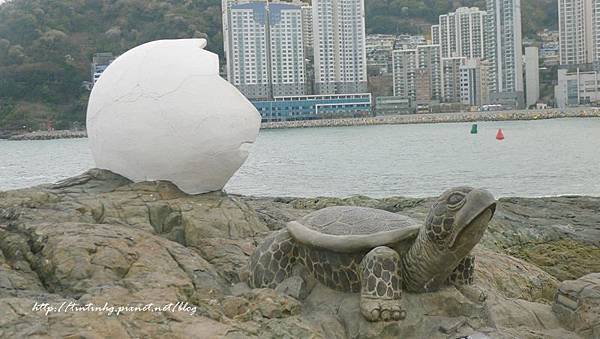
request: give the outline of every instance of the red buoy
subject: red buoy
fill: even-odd
[[[497,133],[496,138],[498,140],[504,140],[505,137],[504,136],[502,129],[500,128]]]

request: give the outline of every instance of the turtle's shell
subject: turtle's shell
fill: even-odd
[[[299,220],[288,223],[287,227],[289,232],[296,241],[311,246],[338,252],[350,253],[405,241],[412,241],[418,233],[420,225],[417,221],[409,217],[377,209],[347,206],[325,208],[311,213]]]

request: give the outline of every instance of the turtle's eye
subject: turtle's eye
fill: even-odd
[[[465,195],[461,193],[454,193],[450,195],[450,196],[447,200],[448,205],[451,206],[455,206],[464,201]]]

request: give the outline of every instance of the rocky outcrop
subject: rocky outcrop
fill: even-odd
[[[562,323],[567,329],[572,330],[587,338],[600,338],[600,273],[596,273],[587,275],[577,280],[570,280],[562,282],[557,292],[553,308],[554,311]]]
[[[249,288],[244,282],[246,264],[257,243],[271,232],[315,209],[333,205],[355,205],[376,207],[422,219],[431,203],[430,199],[352,197],[347,199],[321,198],[308,199],[243,197],[217,193],[188,196],[168,182],[133,183],[108,171],[93,170],[57,184],[0,193],[0,337],[133,338],[137,337],[316,338],[442,338],[466,336],[500,338],[594,338],[594,315],[598,313],[589,281],[597,281],[597,276],[580,277],[596,270],[600,218],[600,199],[579,197],[531,199],[503,199],[482,245],[477,248],[476,288],[487,291],[488,299],[483,303],[453,287],[431,294],[404,294],[404,304],[408,311],[407,319],[399,322],[369,323],[360,316],[358,295],[335,292],[300,276],[291,278],[276,290]],[[562,262],[581,255],[576,268]],[[138,310],[118,310],[124,305],[139,306]],[[76,309],[75,304],[82,308],[91,303],[96,309]],[[582,279],[575,282],[563,281],[565,277]],[[140,309],[151,303],[155,311]],[[560,248],[559,252],[546,249]]]

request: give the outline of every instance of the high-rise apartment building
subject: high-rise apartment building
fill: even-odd
[[[415,74],[417,67],[417,52],[415,48],[410,50],[394,50],[392,55],[393,73],[393,93],[395,97],[399,97],[415,101],[416,98],[415,87]]]
[[[490,63],[489,76],[490,95],[493,102],[519,107],[523,106],[523,69],[521,19],[521,7],[520,0],[486,0],[487,7],[486,16],[486,60]]]
[[[431,31],[433,44],[439,44],[441,47],[441,54],[443,58],[456,57],[483,58],[485,49],[485,20],[486,12],[475,7],[471,8],[461,7],[454,12],[439,16],[439,24],[432,26]]]
[[[296,0],[292,3],[301,5],[302,19],[302,30],[304,50],[305,70],[305,82],[306,94],[314,94],[314,51],[313,46],[314,42],[313,35],[313,27],[312,6],[302,2],[301,0]]]
[[[313,38],[315,82],[315,92],[321,94],[348,93],[358,93],[367,91],[367,73],[365,43],[365,33],[364,0],[313,0],[312,4],[313,16]]]
[[[303,30],[303,20],[301,7],[285,3],[274,2],[269,5],[269,36],[271,45],[270,49],[271,75],[272,92],[273,96],[286,96],[301,95],[305,94],[305,66]]]
[[[461,57],[455,57],[451,58],[441,58],[442,68],[442,100],[447,103],[460,102],[461,100],[461,68],[466,62],[467,58]]]
[[[432,25],[431,28],[431,41],[429,41],[433,44],[440,44],[440,26],[439,24],[437,25]]]
[[[313,58],[313,23],[312,6],[298,0],[292,3],[297,4],[301,4],[302,20],[302,27],[303,41],[305,52],[305,58]]]
[[[248,2],[243,0],[221,0],[222,27],[225,60],[226,62],[226,69],[225,71],[229,82],[232,82],[232,72],[231,70],[232,60],[230,52],[231,51],[230,36],[230,21],[229,15],[231,6],[239,3]]]
[[[441,100],[442,96],[442,74],[440,53],[440,49],[439,45],[419,45],[416,49],[398,50],[393,50],[393,78],[394,96],[409,99],[412,101],[420,101]]]
[[[573,65],[591,63],[596,59],[598,44],[596,31],[600,20],[597,16],[597,12],[600,8],[600,1],[592,0],[558,0],[559,28],[560,56],[560,64],[565,65]]]
[[[540,96],[539,69],[539,53],[537,47],[525,47],[525,74],[526,96],[526,101],[527,107],[531,106],[536,104]]]
[[[301,95],[305,93],[305,70],[302,28],[302,14],[300,6],[284,3],[251,2],[230,5],[228,11],[228,47],[226,56],[228,60],[228,80],[250,99],[263,99],[281,96]]]
[[[417,47],[417,67],[418,69],[415,80],[417,88],[417,100],[442,100],[442,79],[441,56],[441,50],[439,45],[421,45]]]
[[[593,6],[593,10],[594,14],[593,19],[593,24],[594,36],[593,40],[594,48],[594,62],[600,61],[600,0],[596,0]]]
[[[230,64],[228,74],[229,82],[238,88],[247,98],[268,98],[270,94],[269,71],[268,67],[269,61],[267,55],[267,35],[265,3],[249,3],[245,4],[230,4],[228,22],[230,47],[227,59]]]
[[[464,64],[460,66],[460,81],[461,103],[467,106],[476,106],[478,107],[489,104],[488,79],[488,72],[487,74],[488,67],[487,63],[478,59],[467,59]]]

